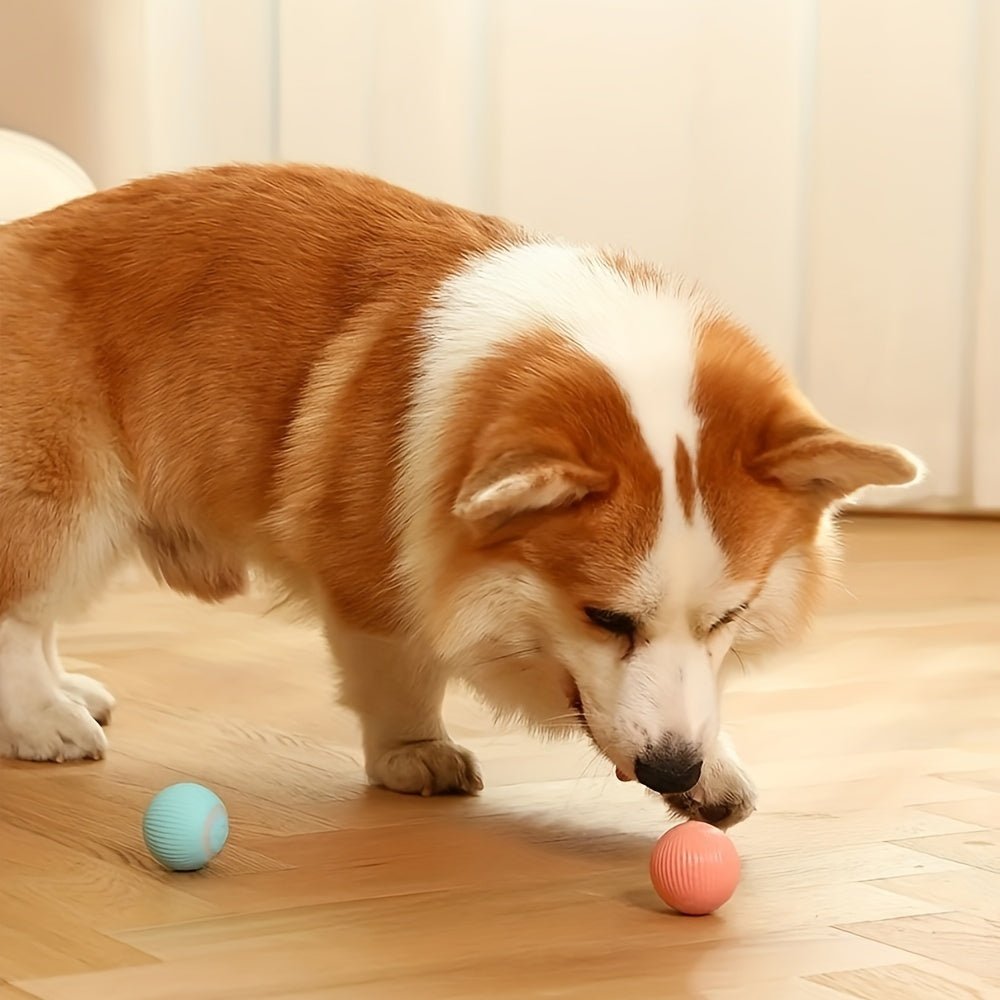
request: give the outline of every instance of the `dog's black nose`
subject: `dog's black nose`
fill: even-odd
[[[646,749],[635,761],[635,772],[637,780],[643,785],[660,794],[680,793],[687,792],[696,785],[700,778],[703,764],[699,751],[693,746],[671,742]]]

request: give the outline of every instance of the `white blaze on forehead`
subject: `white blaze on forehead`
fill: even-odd
[[[435,452],[452,415],[448,402],[458,375],[511,342],[542,328],[561,334],[610,369],[628,400],[652,455],[664,474],[664,525],[684,524],[674,473],[674,450],[679,437],[695,459],[698,423],[690,402],[694,365],[694,329],[700,303],[664,280],[659,286],[634,284],[594,250],[540,241],[498,248],[471,259],[467,266],[443,284],[425,318],[426,346],[414,392],[399,499],[399,513],[404,542],[401,569],[405,578],[416,579],[414,560],[425,557],[421,519],[435,486]],[[657,604],[661,591],[656,581],[641,579],[641,592],[630,596],[640,604]]]
[[[656,619],[658,625],[668,629],[687,621],[690,612],[709,602],[717,606],[723,590],[735,590],[726,581],[726,558],[706,518],[701,501],[697,497],[692,520],[688,523],[681,510],[670,510],[664,520],[658,540],[640,573],[638,586],[644,589],[655,589],[661,596]],[[729,606],[737,606],[745,598],[741,596]],[[740,588],[740,594],[747,588]]]

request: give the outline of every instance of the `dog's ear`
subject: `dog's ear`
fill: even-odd
[[[829,426],[806,424],[790,435],[786,432],[784,441],[766,449],[749,464],[750,472],[761,481],[778,483],[788,490],[810,495],[824,503],[831,503],[847,497],[868,486],[900,486],[912,484],[923,476],[923,467],[919,461],[900,448],[857,440]]]
[[[522,513],[568,506],[595,492],[599,492],[608,486],[609,477],[575,460],[531,452],[506,452],[477,466],[466,478],[453,505],[453,512],[466,521],[500,524]]]

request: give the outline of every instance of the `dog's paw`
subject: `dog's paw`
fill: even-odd
[[[22,712],[9,715],[0,731],[0,754],[24,760],[58,762],[85,759],[99,759],[105,757],[107,740],[99,724],[95,720],[86,706],[61,693],[57,698],[29,712]]]
[[[374,760],[368,770],[372,782],[394,791],[410,794],[432,795],[450,793],[475,794],[484,787],[477,761],[469,751],[449,741],[432,740],[407,744],[383,753]]]
[[[737,760],[726,754],[706,764],[700,782],[686,793],[666,795],[664,799],[671,811],[681,818],[699,820],[724,830],[748,818],[756,810],[757,794],[754,785]]]
[[[101,726],[106,726],[110,721],[112,711],[116,703],[115,699],[102,683],[86,675],[79,673],[63,673],[59,679],[60,688],[69,698],[86,708],[94,720]]]

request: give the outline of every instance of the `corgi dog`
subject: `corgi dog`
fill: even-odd
[[[441,713],[446,684],[462,680],[498,711],[547,733],[586,733],[622,780],[638,781],[679,814],[726,827],[752,813],[756,792],[720,725],[719,690],[731,659],[788,643],[808,625],[834,552],[834,515],[862,487],[908,485],[922,473],[918,461],[898,447],[855,439],[824,420],[752,335],[690,286],[618,250],[575,246],[354,173],[304,165],[233,165],[139,180],[0,227],[0,754],[39,762],[103,757],[113,697],[101,684],[60,666],[54,632],[59,621],[82,611],[120,561],[138,553],[163,585],[212,603],[240,593],[257,573],[312,612],[324,629],[340,676],[340,697],[360,718],[367,775],[373,783],[404,793],[478,792],[483,782],[474,756],[450,740]]]

